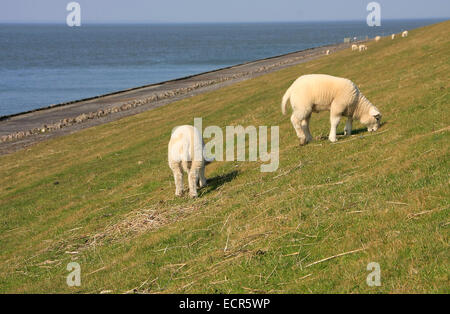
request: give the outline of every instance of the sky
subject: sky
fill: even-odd
[[[166,23],[241,22],[281,22],[359,20],[365,20],[368,13],[366,6],[372,0],[77,0],[81,7],[81,18],[83,23]],[[16,22],[25,23],[65,23],[67,14],[66,7],[71,0],[0,0],[0,23]],[[450,18],[450,0],[378,0],[381,6],[381,19],[443,18]]]

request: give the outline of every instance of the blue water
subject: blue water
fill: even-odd
[[[382,27],[368,27],[365,22],[339,22],[223,24],[97,25],[84,25],[72,28],[64,25],[0,25],[0,116],[8,115],[54,104],[88,97],[185,76],[253,60],[343,41],[343,37],[387,35],[406,29],[410,29],[437,22],[437,20],[401,20],[399,21],[383,21]]]

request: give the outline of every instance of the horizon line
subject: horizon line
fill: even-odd
[[[280,21],[276,20],[270,21],[199,21],[146,21],[98,21],[89,20],[83,21],[81,25],[85,24],[98,25],[122,25],[126,24],[131,25],[142,24],[140,25],[151,24],[158,24],[162,25],[167,24],[251,24],[274,23],[310,23],[333,22],[365,22],[365,19],[355,19],[323,20],[314,19],[310,20],[296,20]],[[61,21],[24,21],[18,20],[16,21],[13,20],[9,21],[0,21],[0,24],[11,24],[34,25],[39,24],[66,25],[65,20]],[[416,20],[448,20],[450,17],[418,17],[416,18],[384,18],[383,21],[393,21]]]

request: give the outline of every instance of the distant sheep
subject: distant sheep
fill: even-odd
[[[365,45],[359,45],[359,47],[358,47],[360,52],[363,51],[367,50],[367,46]]]
[[[329,55],[330,54],[330,50],[326,50],[326,55]]]
[[[356,44],[352,44],[351,49],[353,50],[351,51],[355,51],[358,50],[358,46]]]
[[[336,129],[342,116],[347,116],[347,122],[345,128],[345,135],[351,135],[352,119],[359,119],[362,124],[366,125],[369,131],[375,131],[380,127],[381,114],[379,110],[361,93],[356,85],[351,81],[347,79],[321,74],[312,74],[299,77],[287,90],[282,99],[281,108],[285,115],[287,102],[290,101],[293,113],[290,119],[300,141],[300,145],[304,145],[313,139],[309,129],[309,123],[312,112],[317,112],[329,110],[331,126],[329,137],[330,142],[336,142]]]
[[[376,36],[374,40],[376,41],[374,42],[379,42],[381,40],[381,36]]]
[[[391,37],[392,40],[396,39],[395,38],[395,34],[392,34]]]
[[[168,157],[169,167],[172,169],[174,177],[176,189],[175,196],[181,196],[183,192],[183,169],[188,175],[189,191],[190,197],[197,197],[197,185],[198,183],[200,188],[206,185],[205,171],[205,165],[212,160],[206,160],[203,156],[203,150],[204,144],[200,131],[191,125],[185,125],[175,128],[171,136],[168,147]]]
[[[404,31],[403,31],[401,36],[404,37],[402,38],[408,37],[408,31],[406,30]]]

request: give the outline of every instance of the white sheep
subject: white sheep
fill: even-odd
[[[395,34],[392,34],[391,37],[392,40],[396,39],[395,38]]]
[[[360,46],[359,44],[359,48],[358,46],[360,52],[363,51],[367,50],[367,46],[362,44]]]
[[[329,55],[330,54],[330,50],[326,50],[326,53],[324,54]]]
[[[408,31],[406,30],[404,31],[403,31],[401,36],[403,37],[407,37],[408,35]]]
[[[374,42],[379,42],[381,40],[381,36],[376,36],[374,40],[376,41]]]
[[[292,124],[300,141],[300,145],[304,145],[313,139],[309,129],[309,123],[312,112],[317,112],[329,110],[331,127],[329,137],[330,142],[336,142],[336,129],[342,116],[346,116],[347,118],[344,134],[349,136],[351,133],[353,119],[359,119],[362,124],[366,125],[370,132],[377,130],[380,126],[381,114],[379,110],[361,93],[356,85],[351,81],[347,79],[321,74],[308,74],[300,77],[291,85],[283,96],[281,105],[282,113],[285,114],[287,101],[290,100],[293,111],[291,118]]]
[[[206,185],[205,170],[205,165],[213,160],[204,159],[203,152],[204,143],[200,131],[196,128],[190,125],[183,125],[174,129],[171,136],[168,147],[168,157],[169,167],[172,169],[174,177],[176,189],[175,196],[181,196],[183,191],[183,169],[188,175],[189,191],[190,197],[197,197],[197,182],[201,188]]]
[[[353,50],[351,51],[355,51],[358,50],[358,46],[356,44],[352,44],[351,49]]]

